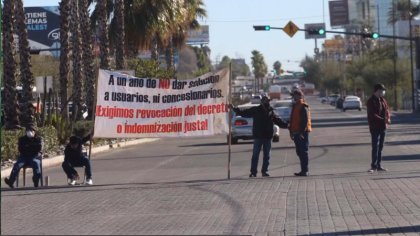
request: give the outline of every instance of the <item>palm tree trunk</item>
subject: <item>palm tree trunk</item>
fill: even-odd
[[[4,93],[4,109],[5,129],[10,130],[19,128],[18,108],[18,104],[16,94],[16,81],[15,77],[16,69],[16,63],[14,57],[14,52],[13,47],[14,43],[13,32],[13,25],[14,19],[13,15],[14,9],[14,0],[4,0],[2,20],[3,28],[2,26],[3,40],[3,63],[4,73],[3,77],[4,85],[4,91],[1,93]]]
[[[103,69],[109,69],[109,44],[108,39],[107,18],[107,1],[105,0],[100,0],[102,1],[97,1],[98,15],[99,38],[100,42],[100,68]]]
[[[68,118],[67,97],[67,91],[69,71],[69,26],[70,4],[69,0],[61,0],[59,8],[61,17],[60,18],[60,41],[61,45],[60,52],[60,64],[59,68],[60,72],[60,96],[61,104],[60,102],[61,109],[61,113],[64,118]]]
[[[81,92],[82,88],[82,72],[81,59],[82,61],[81,52],[81,47],[80,36],[81,38],[80,30],[78,8],[78,0],[72,0],[71,5],[71,16],[72,20],[70,25],[71,33],[72,51],[73,79],[73,85],[72,89],[73,99],[73,104],[72,121],[80,120],[82,116],[81,112],[82,110],[81,98],[82,94]]]
[[[125,65],[125,55],[124,51],[125,47],[124,45],[125,37],[124,13],[124,1],[122,0],[116,0],[115,3],[115,13],[117,29],[116,36],[116,70],[120,70],[124,69]]]
[[[34,83],[34,79],[31,70],[30,55],[30,51],[27,34],[27,30],[25,22],[25,17],[23,5],[22,0],[17,0],[16,3],[17,4],[15,9],[16,13],[16,21],[19,41],[20,66],[22,89],[22,95],[23,103],[22,110],[21,122],[23,126],[31,125],[35,125],[34,118],[35,110],[32,104],[33,104],[32,88]]]
[[[156,37],[155,37],[152,42],[151,47],[151,59],[157,61],[158,61],[159,57],[158,47],[158,43]]]
[[[88,115],[87,119],[91,120],[93,116],[94,96],[92,96],[95,92],[95,82],[94,67],[93,63],[94,59],[92,47],[92,34],[90,26],[90,21],[88,12],[89,5],[87,0],[80,0],[79,5],[79,12],[81,20],[81,31],[83,31],[82,36],[82,49],[83,47],[82,59],[83,63],[82,64],[84,75],[85,80],[84,87],[84,96],[86,104],[88,111]]]
[[[170,42],[166,49],[166,58],[167,70],[174,70],[174,45],[172,40],[170,40]]]

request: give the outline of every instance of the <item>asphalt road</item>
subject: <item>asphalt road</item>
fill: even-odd
[[[252,141],[241,141],[236,145],[232,145],[231,168],[231,180],[227,180],[228,149],[225,136],[161,139],[155,142],[94,155],[92,161],[94,186],[67,186],[65,176],[60,166],[45,168],[44,175],[50,177],[50,186],[38,189],[28,188],[9,190],[2,185],[1,234],[210,234],[317,235],[339,232],[343,235],[361,232],[376,234],[401,233],[417,235],[420,231],[420,116],[407,113],[398,113],[391,118],[393,123],[388,131],[384,151],[383,165],[391,171],[379,175],[366,173],[370,166],[370,137],[367,125],[365,110],[342,112],[319,102],[314,98],[308,98],[312,113],[314,130],[310,135],[310,178],[294,178],[293,173],[299,171],[299,162],[287,130],[280,130],[280,143],[273,143],[269,171],[271,178],[262,178],[259,172],[257,179],[248,179],[252,149]],[[383,178],[383,183],[376,185],[369,182],[378,177]],[[359,197],[369,191],[380,195]],[[372,209],[362,212],[352,207],[360,205],[360,209]],[[382,205],[374,205],[385,198],[387,202]],[[358,186],[347,190],[342,186]],[[396,213],[401,218],[393,219]],[[27,222],[24,227],[19,222]],[[369,212],[376,215],[373,219]]]

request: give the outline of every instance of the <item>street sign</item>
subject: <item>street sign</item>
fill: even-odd
[[[305,39],[322,38],[326,38],[325,29],[325,23],[313,23],[311,24],[306,24],[304,25],[305,31]],[[317,33],[318,34],[307,33],[310,31],[319,32],[320,28],[321,29],[325,30],[323,34]]]
[[[283,31],[291,37],[293,37],[295,33],[299,30],[298,26],[297,26],[291,21],[289,21],[283,29]]]

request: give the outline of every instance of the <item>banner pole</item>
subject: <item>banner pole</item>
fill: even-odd
[[[231,146],[232,128],[232,122],[231,124],[232,118],[232,109],[229,109],[229,114],[228,123],[229,127],[228,142],[228,168],[227,166],[228,172],[228,180],[230,180],[231,168]],[[231,90],[232,84],[231,82],[232,78],[232,65],[233,64],[229,63],[229,92],[228,99],[229,105],[232,104]]]
[[[94,101],[92,105],[92,119],[93,123],[92,132],[90,135],[89,146],[89,153],[88,158],[90,161],[91,157],[92,143],[94,131],[95,125],[96,109],[97,99],[98,87],[99,73],[98,71],[98,75],[96,79],[95,86],[95,92]]]

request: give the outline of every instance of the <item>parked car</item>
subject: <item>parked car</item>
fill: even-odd
[[[362,103],[360,98],[356,96],[347,96],[344,101],[342,110],[345,112],[346,110],[353,109],[358,109],[360,112],[362,109]]]
[[[231,143],[233,144],[237,144],[239,139],[244,140],[249,140],[253,139],[252,129],[253,125],[253,118],[247,118],[240,116],[239,116],[234,113],[233,112],[232,124]],[[273,142],[278,142],[279,140],[279,134],[280,128],[276,125],[274,125],[274,133]],[[238,106],[238,108],[242,109],[246,109],[255,106],[259,106],[256,104],[245,104],[247,105]],[[229,142],[228,138],[226,142]]]
[[[337,99],[341,96],[338,94],[334,94],[329,96],[328,97],[328,101],[330,105],[335,106],[336,104]]]

